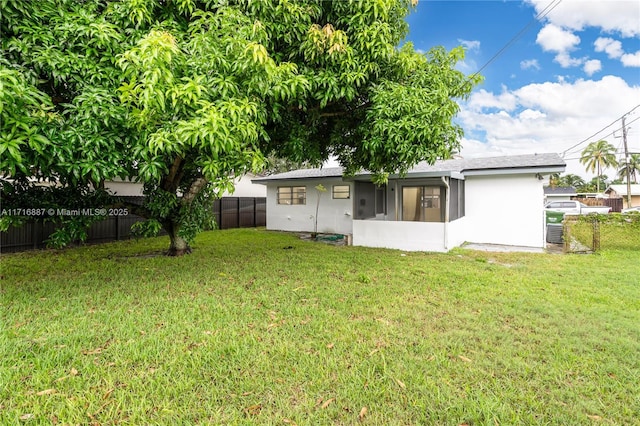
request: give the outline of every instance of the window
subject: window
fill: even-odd
[[[306,187],[302,186],[288,186],[286,187],[277,187],[277,204],[288,205],[306,205]]]
[[[348,185],[334,185],[332,191],[332,198],[335,199],[349,199],[350,197],[350,186]]]
[[[378,214],[386,214],[386,186],[379,186],[381,187],[376,187],[375,197],[376,207],[375,213]]]
[[[402,220],[407,221],[440,222],[444,222],[442,205],[441,201],[442,195],[442,189],[438,186],[428,186],[408,187],[402,187]]]
[[[465,181],[453,178],[451,178],[449,184],[450,182],[449,209],[449,220],[454,221],[465,216],[465,196],[464,198]]]

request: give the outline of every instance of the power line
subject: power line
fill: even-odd
[[[580,160],[582,159],[581,155],[580,157],[570,157],[568,158],[564,157],[564,152],[563,154],[563,158],[565,161],[576,160]],[[625,151],[620,149],[616,149],[615,155],[621,154],[625,154]],[[603,138],[605,138],[609,136],[614,134],[617,131],[621,129],[621,128],[617,129],[616,129],[612,132],[602,137]],[[640,120],[640,117],[638,117],[626,124],[627,126],[639,120]],[[640,105],[638,105],[629,112],[623,115],[621,118],[627,115],[632,112],[639,107],[640,107]],[[631,155],[637,154],[640,154],[640,152],[631,152],[631,151],[627,153]],[[617,119],[614,123],[618,121],[620,119]],[[605,128],[610,127],[610,125],[605,127]]]
[[[505,51],[514,43],[524,35],[529,29],[533,25],[546,16],[562,2],[562,0],[553,0],[540,12],[522,29],[513,37],[495,54],[481,67],[474,73],[468,78],[468,81],[479,75],[480,72],[497,59]]]
[[[613,125],[625,116],[631,113],[640,107],[640,103],[633,108],[629,111],[609,124],[599,130],[590,136],[575,144],[563,151],[562,155],[563,157],[572,150],[582,144],[590,140],[606,129]],[[617,129],[612,132],[606,135],[600,138],[605,138],[611,135],[616,131],[621,129]],[[630,124],[638,120],[640,117],[629,123]]]

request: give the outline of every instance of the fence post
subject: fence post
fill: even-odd
[[[33,249],[38,249],[39,247],[39,241],[41,238],[41,233],[38,232],[39,224],[40,221],[36,220],[33,221],[32,234],[32,241]]]
[[[570,250],[570,241],[571,237],[570,232],[571,232],[569,224],[569,219],[565,216],[563,220],[563,231],[562,235],[563,239],[563,252],[567,254]]]
[[[257,198],[255,197],[253,197],[253,226],[254,228],[257,227]]]
[[[600,231],[599,220],[598,215],[594,215],[593,220],[593,228],[592,230],[593,234],[592,241],[592,250],[595,252],[600,250]]]
[[[236,214],[237,224],[237,228],[239,228],[241,227],[240,216],[240,197],[237,197],[236,200]]]

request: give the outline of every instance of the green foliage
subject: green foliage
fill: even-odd
[[[600,140],[595,142],[590,143],[581,154],[580,162],[586,166],[586,170],[592,172],[597,172],[596,188],[596,192],[600,192],[600,183],[603,169],[609,167],[617,167],[618,163],[616,157],[616,148],[605,140]]]
[[[618,177],[626,182],[628,172],[628,174],[631,182],[635,184],[637,181],[638,174],[640,174],[640,154],[632,154],[629,156],[629,160],[628,164],[625,159],[624,162],[620,162],[619,165],[622,166],[618,171]]]
[[[451,121],[459,109],[457,101],[468,96],[478,77],[469,78],[454,68],[465,54],[460,47],[448,52],[439,46],[422,55],[409,44],[397,48],[408,32],[405,18],[413,3],[405,0],[347,1],[243,1],[231,2],[180,0],[161,2],[146,0],[79,2],[72,0],[4,1],[0,27],[3,33],[0,66],[2,137],[0,145],[2,169],[10,179],[25,177],[51,178],[68,187],[100,186],[105,179],[130,177],[146,183],[151,201],[137,212],[161,224],[173,236],[190,236],[208,225],[197,195],[219,193],[233,187],[234,177],[264,169],[268,155],[298,164],[319,164],[333,154],[350,174],[362,169],[372,171],[377,182],[384,182],[390,173],[404,172],[419,161],[445,158],[458,149],[462,130]]]
[[[104,220],[107,211],[106,207],[113,205],[117,200],[104,190],[96,190],[87,186],[81,187],[35,186],[21,181],[11,182],[2,181],[0,185],[0,209],[3,213],[0,219],[0,230],[5,231],[11,226],[20,226],[28,221],[39,221],[43,223],[52,223],[56,224],[56,230],[47,241],[47,247],[60,248],[72,243],[85,242],[87,235],[87,230],[92,223]]]

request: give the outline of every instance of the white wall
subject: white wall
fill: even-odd
[[[143,184],[139,182],[124,181],[119,178],[115,178],[111,181],[105,181],[105,189],[118,196],[143,196]]]
[[[463,217],[451,222],[447,226],[447,249],[449,250],[455,247],[462,245],[467,239],[466,231],[467,229],[467,221],[466,217]]]
[[[234,180],[235,186],[235,191],[231,194],[225,191],[222,196],[227,197],[266,197],[266,186],[259,184],[252,184],[251,179],[257,177],[251,173]],[[143,196],[143,184],[139,182],[124,181],[118,178],[115,178],[111,181],[105,181],[105,189],[109,190],[113,193],[119,196]]]
[[[352,234],[352,216],[354,191],[352,183],[343,181],[340,177],[331,179],[313,180],[296,180],[271,182],[267,183],[267,229],[298,232],[313,232],[318,192],[314,187],[320,183],[326,188],[328,192],[321,193],[318,214],[318,233],[327,233]],[[306,205],[277,205],[277,186],[306,186]],[[332,199],[332,185],[350,185],[351,199]]]
[[[532,175],[466,176],[465,232],[466,242],[538,247],[545,247],[544,235],[543,182]]]
[[[398,221],[353,220],[353,245],[358,246],[376,247],[396,249],[410,251],[430,251],[443,252],[447,250],[444,243],[445,228],[444,223]]]
[[[242,177],[234,179],[235,189],[233,193],[224,192],[223,197],[266,197],[267,191],[265,185],[257,184],[253,184],[250,179],[256,178],[256,175],[248,174]]]

